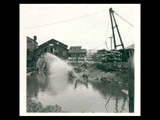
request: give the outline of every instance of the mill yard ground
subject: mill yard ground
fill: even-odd
[[[88,73],[88,79],[90,82],[93,81],[101,82],[106,83],[125,83],[127,82],[129,73],[128,68],[128,63],[124,62],[117,62],[113,63],[114,62],[110,63],[91,63],[93,64],[87,63],[83,64],[78,66],[79,67],[75,67],[78,72],[83,74],[84,69],[86,69]]]

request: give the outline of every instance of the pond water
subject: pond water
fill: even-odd
[[[75,112],[97,112],[95,113],[105,112],[114,113],[119,112],[127,113],[129,112],[128,101],[128,95],[126,91],[125,93],[124,86],[110,83],[103,83],[90,80],[89,82],[83,82],[77,81],[77,78],[70,78],[66,70],[66,64],[62,61],[52,56],[49,57],[54,59],[54,61],[49,61],[51,67],[50,67],[49,71],[45,72],[42,72],[44,71],[32,73],[33,74],[27,76],[27,97],[33,98],[32,99],[42,103],[44,107],[49,105],[53,105],[57,104],[62,107],[63,112],[64,111]],[[108,100],[109,99],[110,99],[107,105],[106,104]],[[57,60],[55,65],[55,59]]]
[[[57,104],[62,107],[62,110],[72,112],[108,112],[112,113],[119,112],[127,112],[129,111],[128,104],[128,95],[121,89],[123,89],[119,84],[116,88],[116,85],[110,83],[106,84],[99,82],[93,82],[89,81],[88,83],[86,82],[80,82],[75,80],[77,79],[69,79],[68,73],[64,74],[50,74],[42,72],[38,73],[34,73],[29,76],[27,76],[27,91],[28,97],[30,97],[35,100],[41,102],[44,106]],[[105,108],[105,105],[110,97],[109,102]],[[111,97],[112,92],[115,88],[115,90],[112,96]]]

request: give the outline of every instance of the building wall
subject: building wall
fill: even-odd
[[[81,49],[82,46],[71,46],[68,53],[68,62],[73,63],[84,63],[82,62],[86,61],[86,53],[87,53],[86,49]]]
[[[64,45],[57,41],[52,40],[50,41],[49,41],[45,43],[44,44],[39,46],[39,47],[35,52],[38,57],[39,55],[44,53],[47,52],[51,53],[63,59],[67,59],[68,57],[68,50],[66,45]]]
[[[54,47],[55,49],[55,53],[54,54],[63,59],[67,59],[68,57],[68,50],[60,46],[56,45]]]
[[[38,48],[38,43],[35,41],[36,39],[35,40],[27,36],[27,51],[26,49],[27,55],[27,66],[28,66],[30,62],[34,62],[36,60],[36,56],[35,55],[34,50]]]
[[[84,62],[86,59],[86,53],[76,53],[72,54],[70,53],[68,57],[69,62],[74,63],[78,63],[76,62],[80,63],[78,62]]]
[[[31,38],[27,36],[27,49],[31,50],[29,51],[35,51],[33,50],[37,49],[38,45],[38,43]]]
[[[70,57],[86,57],[86,53],[72,53],[74,54],[70,53],[69,56]]]
[[[35,54],[31,51],[27,51],[27,60],[31,60],[29,61],[33,60],[33,59],[35,56]]]

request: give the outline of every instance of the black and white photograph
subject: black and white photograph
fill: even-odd
[[[20,78],[19,82],[20,103],[20,116],[141,116],[140,93],[140,40],[140,10],[141,4],[68,4],[53,4],[19,4],[20,48]]]

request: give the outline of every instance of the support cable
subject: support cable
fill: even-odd
[[[114,13],[118,16],[123,20],[133,27],[134,27],[131,23],[126,20],[121,16],[119,15],[114,11]]]
[[[104,41],[103,43],[94,48],[90,49],[91,50],[95,49],[96,48],[97,48],[105,43]]]

